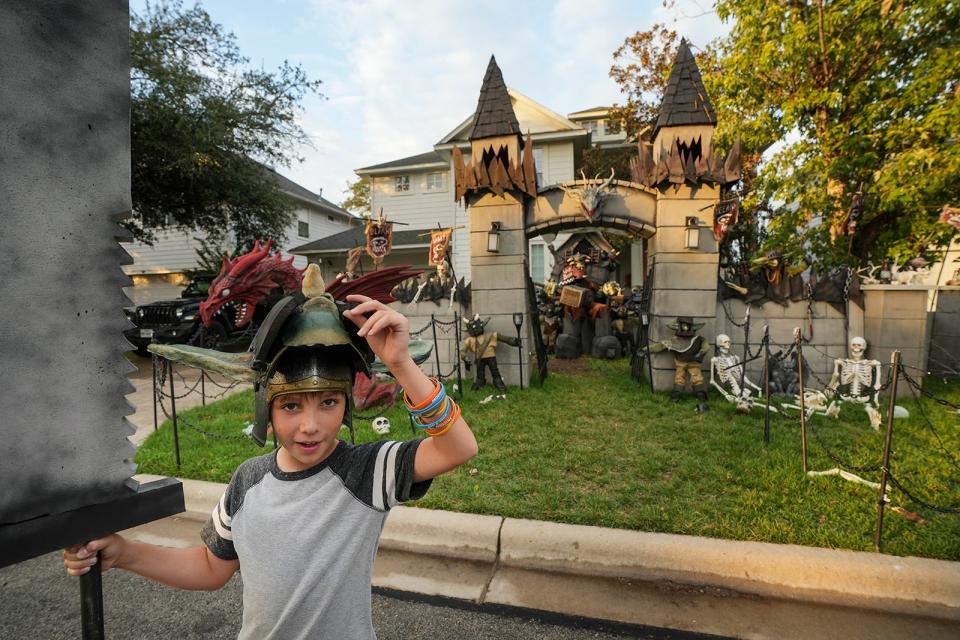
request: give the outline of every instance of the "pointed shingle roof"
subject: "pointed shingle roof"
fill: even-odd
[[[494,56],[491,56],[483,81],[474,118],[473,126],[469,136],[470,140],[501,135],[520,134],[520,128],[503,78]]]
[[[710,102],[694,57],[686,40],[682,39],[668,79],[653,136],[656,136],[661,127],[690,125],[695,124],[717,124],[717,118]]]

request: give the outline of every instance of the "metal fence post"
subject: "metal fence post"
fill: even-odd
[[[201,369],[201,377],[200,382],[201,386],[202,406],[206,406],[205,383],[205,370]]]
[[[883,459],[881,469],[881,479],[879,493],[877,523],[874,544],[876,552],[882,551],[882,531],[887,481],[889,473],[889,461],[892,438],[895,405],[900,364],[901,352],[897,349],[891,356],[892,378],[887,422],[884,443]]]
[[[172,421],[175,449],[176,466],[179,469],[181,462],[180,455],[178,429],[177,414],[175,399],[173,367],[172,361],[167,360],[167,368],[170,385],[170,390]]]
[[[156,364],[157,356],[151,354],[152,382],[153,415],[154,432],[158,430],[158,421],[157,402],[160,391],[158,387]]]
[[[437,379],[442,382],[442,376],[438,343],[436,326],[435,315],[431,313],[431,323],[434,346],[434,352],[436,357]]]
[[[463,385],[461,369],[460,350],[460,339],[461,341],[460,325],[461,319],[458,312],[454,311],[454,318],[455,356],[456,361],[457,383],[458,396],[462,403],[463,393]]]

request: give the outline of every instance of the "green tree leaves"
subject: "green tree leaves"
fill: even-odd
[[[178,0],[145,7],[143,14],[131,14],[131,143],[134,216],[125,223],[138,239],[151,243],[159,227],[205,232],[218,239],[232,232],[239,242],[270,237],[281,240],[292,215],[292,202],[276,185],[266,165],[288,166],[298,145],[309,142],[297,119],[301,100],[309,93],[317,92],[321,81],[309,81],[301,68],[284,62],[277,70],[249,69],[233,37],[198,6],[186,10]]]

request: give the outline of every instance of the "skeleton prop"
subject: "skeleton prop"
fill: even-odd
[[[372,427],[374,431],[378,434],[383,435],[388,434],[390,430],[390,423],[388,418],[384,416],[377,416],[372,422]]]
[[[836,394],[840,400],[862,404],[868,416],[872,427],[878,431],[882,420],[878,404],[878,396],[881,385],[881,363],[876,360],[870,360],[863,358],[868,344],[863,337],[855,337],[850,340],[848,358],[835,360],[834,372],[828,385],[827,390]]]
[[[762,395],[760,387],[747,378],[739,356],[731,352],[731,339],[726,334],[720,334],[715,338],[719,354],[710,359],[710,384],[717,389],[726,400],[735,404],[738,411],[747,414],[755,405],[754,391],[758,397]],[[772,406],[770,411],[777,411]],[[741,379],[744,383],[741,389]]]

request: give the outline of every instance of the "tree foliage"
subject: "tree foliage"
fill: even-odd
[[[371,186],[369,180],[361,177],[354,181],[348,181],[345,189],[343,193],[348,196],[340,204],[341,207],[358,215],[366,215],[371,213]]]
[[[717,0],[719,16],[732,24],[729,35],[697,52],[697,61],[718,118],[717,145],[727,147],[735,135],[742,136],[744,168],[744,223],[734,228],[729,238],[742,242],[741,257],[763,249],[779,248],[796,261],[812,256],[821,267],[893,258],[903,262],[918,255],[933,258],[957,231],[936,221],[940,208],[960,201],[960,32],[960,6],[949,0],[927,0],[923,2],[859,0],[768,2],[764,0]],[[655,81],[665,82],[663,55],[675,51],[673,33],[658,24],[648,32],[631,36],[615,56],[629,50],[637,67],[624,66],[619,78],[639,130],[653,117],[648,107],[660,100]],[[859,222],[849,225],[852,197],[862,187],[864,198]]]
[[[253,239],[282,238],[292,216],[292,201],[279,189],[265,165],[289,166],[298,145],[309,142],[297,119],[300,101],[309,93],[318,91],[319,81],[309,81],[301,68],[285,62],[275,71],[247,68],[249,60],[241,55],[233,35],[214,22],[199,5],[185,9],[179,0],[147,5],[142,13],[131,12],[131,134],[133,217],[125,223],[138,239],[152,243],[157,229],[170,228],[204,232],[218,239],[231,232],[242,242]]]

